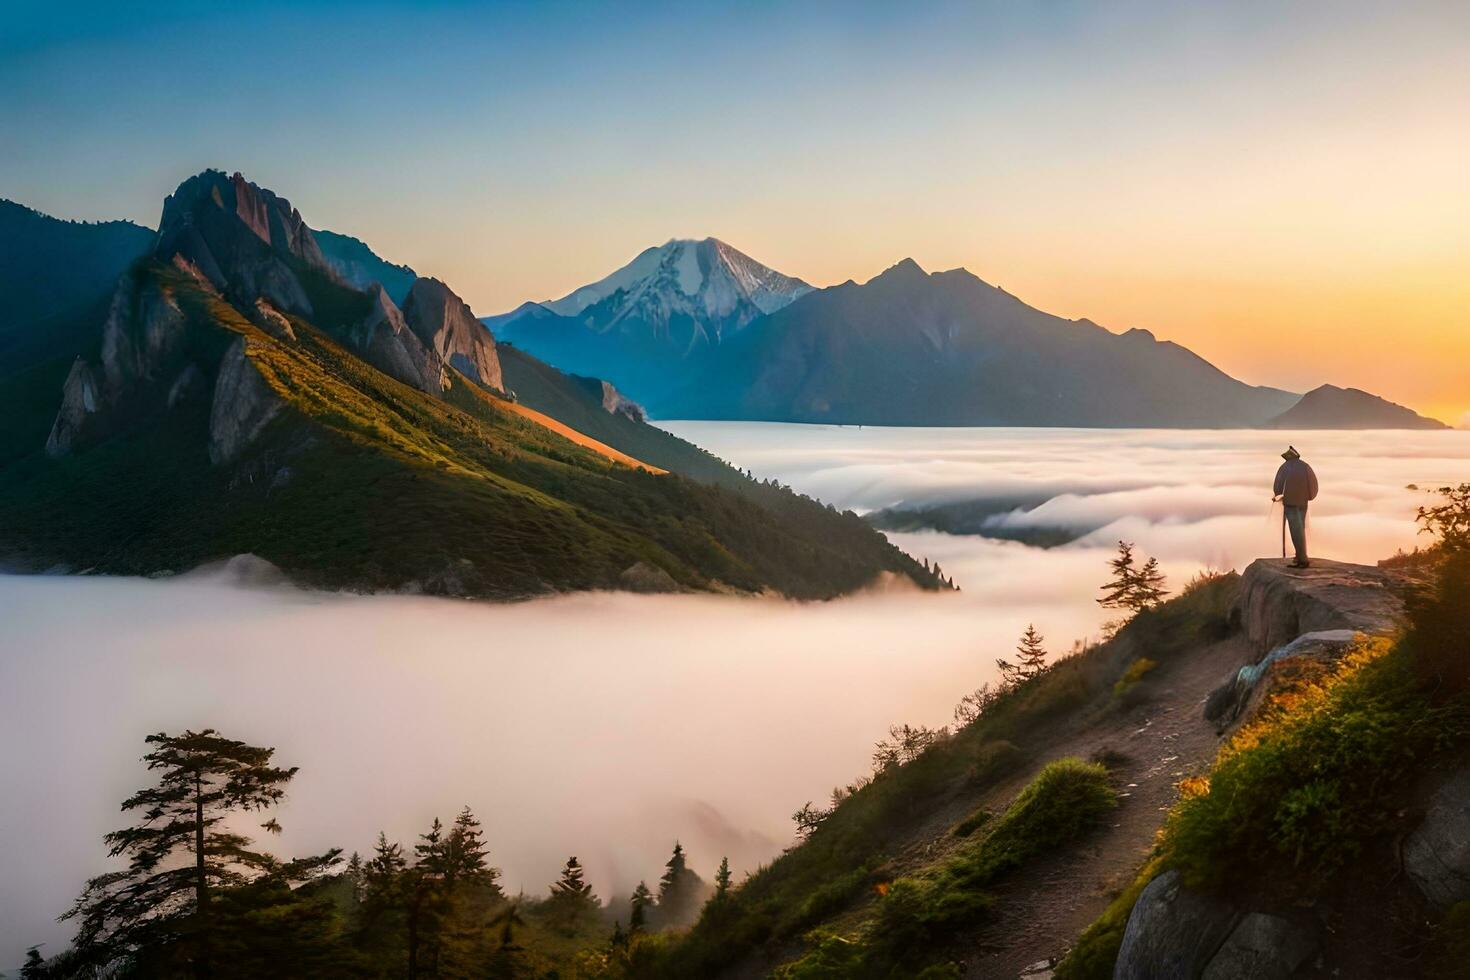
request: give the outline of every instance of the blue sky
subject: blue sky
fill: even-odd
[[[238,3],[61,4],[11,0],[0,40],[0,194],[63,217],[156,220],[165,193],[208,165],[238,171],[292,199],[312,224],[365,237],[384,256],[446,279],[482,313],[564,293],[670,237],[718,236],[771,265],[819,285],[869,277],[908,254],[928,268],[967,267],[1043,308],[1121,328],[1138,325],[1188,344],[1248,379],[1297,387],[1328,376],[1447,411],[1456,382],[1443,367],[1470,315],[1470,207],[1462,183],[1470,164],[1470,5],[1446,3],[1080,3],[1057,1],[946,4]],[[1391,327],[1410,338],[1375,357],[1333,338],[1381,336]]]

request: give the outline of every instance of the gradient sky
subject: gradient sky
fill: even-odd
[[[1243,379],[1301,389],[1326,381],[1367,388],[1453,422],[1470,413],[1470,3],[1338,2],[835,4],[118,3],[90,5],[8,0],[0,35],[0,194],[64,218],[126,217],[155,226],[164,194],[207,165],[239,171],[290,198],[312,224],[364,237],[380,254],[446,280],[483,314],[562,294],[669,238],[716,235],[770,265],[819,285],[870,277],[907,254],[931,270],[963,266],[1043,309],[1121,329],[1138,325],[1187,345]]]

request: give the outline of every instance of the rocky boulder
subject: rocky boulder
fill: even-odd
[[[1319,944],[1314,930],[1277,916],[1254,911],[1242,912],[1226,899],[1189,890],[1184,886],[1177,872],[1170,869],[1153,880],[1141,893],[1128,920],[1114,971],[1114,980],[1287,980],[1316,952]]]
[[[1280,917],[1252,911],[1243,917],[1202,972],[1200,980],[1288,980],[1317,951],[1318,943],[1312,932]]]
[[[448,286],[436,279],[421,277],[414,281],[403,307],[403,317],[414,334],[446,363],[480,385],[500,391],[504,389],[504,381],[494,339],[490,331],[476,319],[470,309]]]
[[[1155,878],[1141,893],[1130,915],[1115,965],[1114,980],[1197,980],[1239,922],[1239,913],[1230,905],[1215,898],[1186,889],[1176,871],[1169,870]]]
[[[1409,580],[1401,573],[1383,568],[1316,559],[1308,569],[1296,569],[1279,559],[1257,559],[1245,571],[1232,616],[1260,654],[1264,654],[1312,631],[1350,630],[1376,636],[1393,630],[1404,609],[1399,593]]]
[[[1413,882],[1431,903],[1442,911],[1459,902],[1470,900],[1470,767],[1459,771],[1443,784],[1432,798],[1422,824],[1404,841],[1403,856],[1405,870]]]
[[[1244,665],[1229,679],[1209,695],[1204,706],[1204,717],[1222,731],[1238,720],[1250,717],[1273,686],[1272,679],[1280,663],[1297,658],[1334,662],[1359,641],[1362,635],[1352,630],[1325,630],[1305,634],[1273,650],[1258,663]]]

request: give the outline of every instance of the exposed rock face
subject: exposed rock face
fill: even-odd
[[[1286,980],[1317,951],[1318,944],[1313,934],[1285,919],[1275,916],[1253,912],[1244,916],[1203,971],[1200,980]]]
[[[1155,878],[1141,893],[1128,921],[1115,966],[1114,980],[1197,980],[1238,924],[1239,915],[1229,904],[1184,888],[1177,872],[1169,870]]]
[[[504,382],[494,339],[489,330],[476,320],[469,308],[447,285],[433,278],[418,278],[413,284],[403,308],[404,319],[415,335],[444,361],[464,375],[484,386],[498,390],[504,390]]]
[[[183,257],[220,292],[244,308],[263,297],[280,310],[310,316],[312,306],[292,265],[293,261],[336,281],[340,280],[297,211],[286,200],[236,174],[228,178],[219,171],[207,171],[184,182],[165,202],[154,254],[167,262]]]
[[[248,342],[241,336],[227,351],[221,362],[211,410],[209,453],[212,463],[219,465],[233,461],[281,410],[284,405],[270,388],[246,353]]]
[[[1292,569],[1279,559],[1258,559],[1249,566],[1242,577],[1241,590],[1232,614],[1256,649],[1263,654],[1309,632],[1348,629],[1376,636],[1391,631],[1403,611],[1403,602],[1397,593],[1408,581],[1404,575],[1387,569],[1316,559],[1308,569]]]
[[[1403,852],[1405,870],[1423,894],[1437,907],[1444,910],[1459,902],[1470,900],[1470,769],[1462,769],[1443,784],[1433,797],[1423,822],[1406,840]]]
[[[160,375],[183,338],[186,319],[172,296],[152,281],[139,286],[131,276],[124,276],[116,286],[102,332],[101,363],[95,366],[78,357],[63,386],[62,401],[44,451],[53,458],[67,455],[89,440],[105,434],[116,422],[116,408],[143,382],[168,379]],[[177,374],[161,399],[171,408],[184,396],[191,379]]]
[[[109,401],[116,401],[139,382],[154,378],[157,369],[182,339],[185,325],[184,316],[173,298],[152,281],[138,288],[129,276],[120,283],[103,329],[101,354],[106,393]]]
[[[64,456],[71,452],[78,440],[84,436],[90,420],[101,408],[101,395],[93,371],[86,361],[79,357],[74,361],[63,387],[62,402],[45,446],[45,453],[52,458]]]
[[[647,420],[644,410],[635,402],[625,397],[610,383],[606,381],[599,381],[601,389],[601,403],[604,410],[613,415],[622,414],[633,421],[641,423]]]
[[[435,350],[425,345],[407,325],[402,314],[381,285],[374,284],[368,289],[373,302],[362,324],[353,333],[351,339],[362,352],[365,359],[375,367],[398,380],[433,395],[442,394],[446,381],[443,362]]]

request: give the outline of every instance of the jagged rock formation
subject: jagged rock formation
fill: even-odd
[[[404,320],[422,342],[453,368],[480,384],[499,391],[505,387],[494,339],[489,330],[476,320],[470,309],[448,286],[436,279],[420,278],[413,283],[403,307]]]
[[[370,305],[364,319],[347,335],[369,363],[395,379],[430,394],[440,394],[447,380],[442,359],[409,328],[401,312],[381,285],[374,283],[368,289]]]
[[[219,291],[241,305],[250,305],[262,297],[282,311],[310,316],[314,310],[290,260],[335,282],[340,281],[296,209],[285,199],[246,180],[239,172],[227,178],[221,171],[207,171],[184,182],[165,202],[153,254],[169,262],[177,255],[190,263]]]
[[[79,439],[84,438],[90,418],[100,411],[102,404],[101,393],[92,369],[83,358],[78,357],[74,362],[63,386],[62,401],[45,446],[45,453],[52,458],[63,456],[70,452]]]
[[[1417,414],[1408,408],[1356,388],[1341,388],[1327,383],[1303,395],[1298,403],[1265,424],[1266,428],[1308,430],[1359,429],[1449,429],[1443,422]]]

